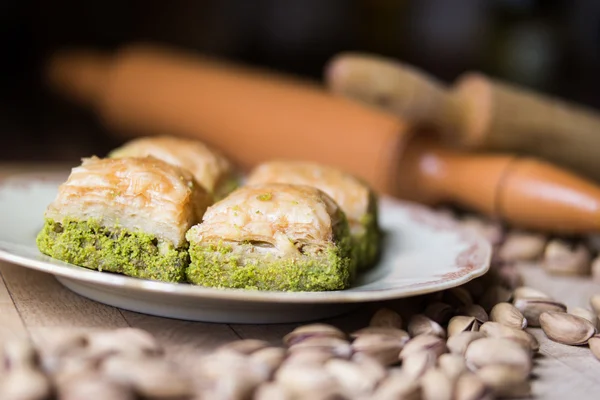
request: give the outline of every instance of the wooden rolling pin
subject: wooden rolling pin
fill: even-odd
[[[235,67],[165,49],[131,46],[112,56],[89,52],[68,52],[52,57],[48,71],[49,82],[59,91],[94,108],[110,127],[133,134],[170,134],[196,137],[220,149],[245,168],[272,158],[306,159],[334,165],[363,178],[380,192],[429,204],[452,202],[510,221],[516,226],[558,232],[587,232],[600,230],[600,189],[591,183],[546,164],[517,159],[512,156],[477,156],[455,153],[437,148],[422,138],[410,138],[408,127],[394,116],[361,105],[357,102],[330,94],[318,86],[286,77]]]
[[[415,68],[384,57],[357,53],[344,53],[333,58],[326,67],[325,80],[333,92],[371,104],[394,113],[413,125],[431,126],[440,133],[445,144],[457,148],[472,150],[505,151],[536,156],[569,168],[600,182],[600,114],[589,109],[493,80],[479,73],[465,73],[448,89],[445,84]]]

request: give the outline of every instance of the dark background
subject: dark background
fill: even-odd
[[[249,64],[268,66],[273,69],[320,79],[324,63],[339,51],[360,50],[391,56],[413,64],[446,81],[450,81],[465,70],[476,69],[493,76],[600,108],[600,0],[418,0],[412,1],[372,0],[353,1],[331,0],[274,0],[78,1],[74,0],[38,1],[0,0],[0,161],[72,161],[91,154],[101,155],[119,143],[88,112],[79,109],[48,92],[40,77],[41,66],[48,55],[60,47],[86,46],[111,50],[129,41],[154,41]]]

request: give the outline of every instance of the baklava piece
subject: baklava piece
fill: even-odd
[[[194,179],[188,171],[151,157],[140,158],[101,159],[95,157],[82,160],[82,165],[73,169],[67,181],[60,186],[56,198],[46,209],[44,226],[37,238],[37,245],[41,252],[62,261],[100,271],[107,271],[145,279],[172,282],[180,282],[185,280],[185,269],[189,263],[185,234],[190,227],[200,221],[210,201],[210,196]]]
[[[270,182],[307,185],[315,187],[323,191],[336,201],[347,217],[353,242],[353,253],[359,270],[365,270],[374,264],[377,260],[380,252],[381,232],[378,221],[378,213],[377,198],[374,192],[364,183],[355,177],[349,174],[332,167],[310,162],[292,161],[271,161],[259,165],[251,173],[246,182],[250,185]]]
[[[125,157],[140,157],[151,156],[172,164],[186,169],[192,173],[197,182],[201,184],[217,200],[222,198],[238,186],[238,179],[231,163],[221,154],[198,140],[164,136],[144,137],[133,140],[114,150],[108,156],[112,158]]]
[[[340,290],[349,287],[353,275],[348,224],[343,212],[331,198],[316,188],[298,185],[274,184],[264,184],[239,188],[224,199],[209,208],[203,218],[203,222],[191,228],[187,235],[191,260],[187,273],[187,281],[199,285],[222,288],[238,288],[275,291],[317,291]]]

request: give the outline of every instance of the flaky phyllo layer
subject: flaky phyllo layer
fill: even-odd
[[[189,172],[154,158],[142,158],[101,159],[97,158],[85,159],[81,166],[73,169],[67,181],[59,187],[58,195],[45,212],[45,226],[38,236],[37,243],[40,251],[52,257],[81,266],[106,271],[117,272],[143,278],[173,281],[182,281],[183,272],[188,263],[186,233],[191,226],[200,221],[211,200],[210,195],[197,183]]]
[[[135,139],[112,151],[109,156],[114,158],[129,157],[144,157],[151,156],[190,171],[196,180],[200,184],[217,199],[222,198],[237,187],[238,180],[232,165],[223,155],[198,140],[161,136],[155,137],[144,137]]]
[[[355,265],[351,257],[349,229],[345,215],[333,200],[318,189],[306,186],[278,184],[264,184],[240,188],[221,201],[208,208],[202,223],[193,227],[186,236],[189,242],[191,263],[186,274],[189,282],[207,286],[269,290],[308,291],[347,289],[354,274]]]
[[[247,181],[248,185],[271,183],[279,183],[305,185],[315,187],[327,194],[339,205],[347,217],[353,241],[353,253],[359,269],[365,269],[373,265],[378,258],[381,235],[378,220],[376,195],[366,184],[350,174],[332,167],[312,162],[298,161],[270,161],[257,166],[250,174]]]

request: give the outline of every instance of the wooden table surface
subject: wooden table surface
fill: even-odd
[[[18,266],[0,262],[0,341],[16,336],[29,335],[38,342],[46,337],[66,331],[104,329],[130,326],[147,330],[159,340],[173,357],[179,358],[193,357],[210,351],[220,344],[242,338],[260,338],[279,345],[283,335],[295,328],[295,324],[275,325],[248,325],[203,323],[161,318],[123,310],[95,302],[74,293],[63,287],[53,276]],[[549,341],[540,329],[529,329],[540,340],[541,350],[534,371],[537,377],[533,382],[534,397],[542,399],[600,399],[600,362],[593,357],[587,347],[566,346]],[[591,294],[600,293],[600,285],[584,278],[547,276],[540,268],[533,265],[520,266],[526,284],[544,291],[571,307],[578,306],[588,307]],[[376,307],[368,304],[353,313],[326,321],[348,331],[365,326]],[[0,176],[23,168],[4,168],[0,167]]]

